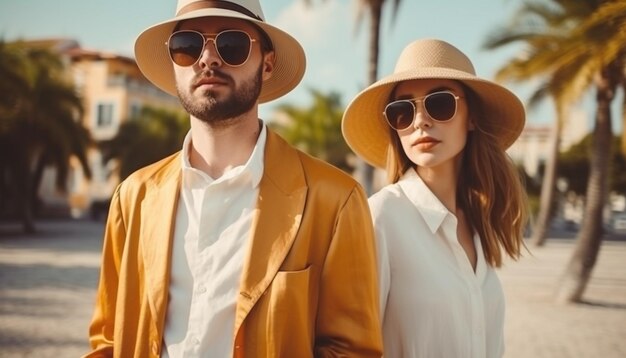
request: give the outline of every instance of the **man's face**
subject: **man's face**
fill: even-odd
[[[249,23],[243,20],[224,18],[201,18],[186,21],[180,24],[178,31],[185,30],[192,30],[204,34],[208,39],[198,61],[193,65],[185,67],[173,64],[177,85],[178,94],[184,108],[194,117],[210,125],[221,126],[228,125],[231,121],[255,108],[260,93],[263,80],[270,78],[273,67],[273,52],[263,55],[261,49],[261,37],[257,29]],[[226,63],[217,52],[214,40],[215,35],[225,30],[240,30],[246,32],[252,38],[250,54],[246,62],[237,66],[232,66]]]

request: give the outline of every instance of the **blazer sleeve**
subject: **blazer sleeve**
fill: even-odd
[[[330,246],[321,272],[318,315],[316,329],[315,357],[382,357],[382,336],[380,328],[376,255],[373,226],[365,194],[361,187],[356,185],[340,210]]]
[[[376,239],[378,277],[379,285],[379,292],[381,325],[384,320],[387,303],[391,286],[391,266],[387,244],[387,237],[384,230],[378,224],[375,217],[373,217]],[[375,208],[369,207],[373,209]]]
[[[92,351],[88,353],[83,357],[113,357],[114,325],[119,278],[119,271],[126,233],[121,207],[120,192],[120,186],[118,186],[112,197],[105,231],[99,284],[97,289],[95,311],[89,329],[89,340]]]

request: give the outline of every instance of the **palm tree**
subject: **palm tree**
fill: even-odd
[[[569,105],[574,99],[566,97],[564,89],[568,84],[561,82],[563,76],[558,76],[558,69],[554,68],[553,58],[561,55],[561,44],[568,40],[568,34],[576,23],[588,15],[589,8],[585,3],[565,2],[563,8],[535,2],[525,2],[517,12],[512,23],[496,32],[485,43],[485,48],[494,49],[507,45],[513,42],[523,42],[526,46],[523,55],[512,60],[498,70],[496,76],[496,80],[511,80],[517,82],[526,81],[532,78],[539,77],[545,80],[531,96],[528,105],[530,110],[546,97],[552,98],[555,110],[555,127],[551,134],[549,149],[542,181],[539,211],[532,230],[532,242],[537,246],[542,246],[545,242],[554,207],[558,160],[562,129],[567,119]]]
[[[279,118],[269,124],[290,143],[302,150],[334,165],[349,173],[354,169],[347,159],[351,152],[344,140],[341,133],[341,121],[343,114],[343,107],[338,93],[332,93],[325,95],[315,90],[310,90],[314,99],[311,107],[303,108],[287,104],[278,107]]]
[[[622,128],[621,141],[620,147],[622,154],[626,156],[626,96],[624,96],[622,100]],[[623,81],[621,87],[622,85],[622,92],[626,94],[626,81]]]
[[[357,27],[361,25],[366,14],[369,15],[369,26],[368,57],[367,78],[369,84],[374,83],[378,78],[378,70],[380,46],[380,40],[382,12],[386,0],[358,0],[356,9],[357,13]],[[374,168],[361,160],[358,160],[358,166],[357,177],[364,187],[366,192],[370,195],[373,191],[373,180]],[[392,22],[395,20],[401,0],[392,0],[392,12],[393,10]],[[308,3],[311,3],[311,0],[304,0]]]
[[[597,258],[603,234],[603,211],[608,191],[608,180],[611,163],[612,140],[611,113],[610,107],[618,85],[624,81],[624,66],[626,62],[626,4],[622,1],[602,1],[596,5],[595,11],[573,31],[573,38],[579,41],[579,47],[572,46],[567,49],[575,55],[574,69],[578,70],[572,91],[578,94],[590,86],[595,87],[597,106],[590,164],[590,175],[586,193],[586,203],[584,211],[584,221],[578,236],[577,246],[565,272],[563,281],[557,297],[562,302],[580,302]],[[589,48],[584,50],[580,48],[588,44]]]
[[[162,109],[143,107],[138,116],[124,121],[115,137],[100,144],[103,152],[103,159],[105,163],[116,159],[120,178],[122,180],[138,169],[161,159],[180,150],[184,138],[190,127],[188,116],[182,112],[174,112]]]
[[[17,129],[17,114],[18,110],[21,106],[21,99],[26,99],[29,86],[28,79],[24,75],[22,69],[23,63],[21,54],[16,47],[8,44],[4,41],[0,41],[0,153],[9,153],[12,149],[8,144],[7,138]],[[16,162],[6,154],[0,157],[0,214],[4,213],[8,208],[12,207],[9,198],[14,192],[11,177],[12,173],[8,168],[10,164]]]
[[[597,106],[590,164],[590,175],[586,193],[586,199],[583,224],[578,234],[576,247],[565,271],[561,285],[557,294],[557,300],[564,302],[580,302],[596,261],[603,235],[603,210],[606,202],[612,138],[610,105],[614,97],[618,85],[622,83],[624,76],[624,63],[626,59],[626,4],[622,1],[602,0],[594,1],[554,0],[552,5],[556,12],[561,12],[562,18],[570,21],[552,24],[545,30],[565,30],[565,36],[558,36],[552,45],[558,45],[555,51],[550,48],[532,55],[545,56],[553,65],[546,71],[551,77],[550,81],[559,90],[560,98],[571,99],[578,99],[590,88],[595,89]],[[587,16],[581,16],[580,8],[586,8]],[[525,3],[541,6],[542,3],[528,1]]]
[[[22,69],[23,63],[23,57],[19,48],[0,39],[0,80],[0,111],[0,115],[3,120],[0,123],[0,135],[8,133],[15,124],[15,120],[17,110],[20,106],[20,99],[24,99],[27,93],[29,86],[28,79],[24,74]]]
[[[56,174],[56,188],[63,192],[66,188],[70,157],[77,157],[87,177],[91,175],[86,156],[87,149],[91,140],[88,132],[79,122],[82,112],[82,103],[73,86],[67,79],[65,69],[59,56],[44,48],[32,48],[21,42],[8,44],[1,41],[0,46],[0,73],[3,77],[0,95],[5,100],[0,103],[0,114],[5,125],[0,127],[0,149],[5,153],[12,153],[11,158],[5,158],[0,164],[5,192],[14,194],[13,205],[3,203],[9,207],[18,206],[25,232],[34,232],[34,212],[39,201],[37,195],[44,167],[53,164]]]
[[[553,215],[555,204],[555,200],[558,160],[558,156],[561,144],[561,136],[564,125],[568,116],[566,110],[568,103],[558,95],[558,89],[551,90],[556,110],[556,114],[555,127],[551,133],[549,144],[549,151],[546,158],[545,169],[543,175],[540,195],[538,215],[533,227],[531,240],[535,246],[543,246],[547,238],[548,231]],[[538,96],[533,96],[535,99],[542,96],[540,91],[535,93]]]

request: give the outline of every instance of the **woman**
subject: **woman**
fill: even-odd
[[[525,192],[515,167],[505,152],[521,133],[525,120],[524,108],[519,99],[504,87],[476,76],[472,63],[461,51],[444,41],[428,39],[416,41],[407,46],[399,57],[394,73],[373,84],[358,95],[347,108],[343,120],[343,132],[347,142],[357,155],[374,166],[386,168],[390,183],[369,199],[377,236],[381,307],[385,357],[502,357],[504,350],[504,294],[494,269],[500,266],[505,255],[515,259],[519,257],[527,215]]]

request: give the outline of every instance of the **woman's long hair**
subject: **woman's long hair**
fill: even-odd
[[[459,204],[470,221],[473,230],[479,234],[486,260],[494,267],[500,267],[502,263],[503,251],[511,258],[516,259],[520,257],[524,232],[528,216],[528,207],[526,193],[519,172],[506,152],[498,146],[493,134],[481,123],[482,109],[480,98],[469,88],[463,84],[470,117],[473,121],[475,129],[469,132],[465,148],[460,172],[462,175],[457,182],[457,197]],[[415,166],[406,155],[403,149],[397,132],[389,127],[390,142],[387,160],[387,178],[390,183],[396,183],[407,170]]]

